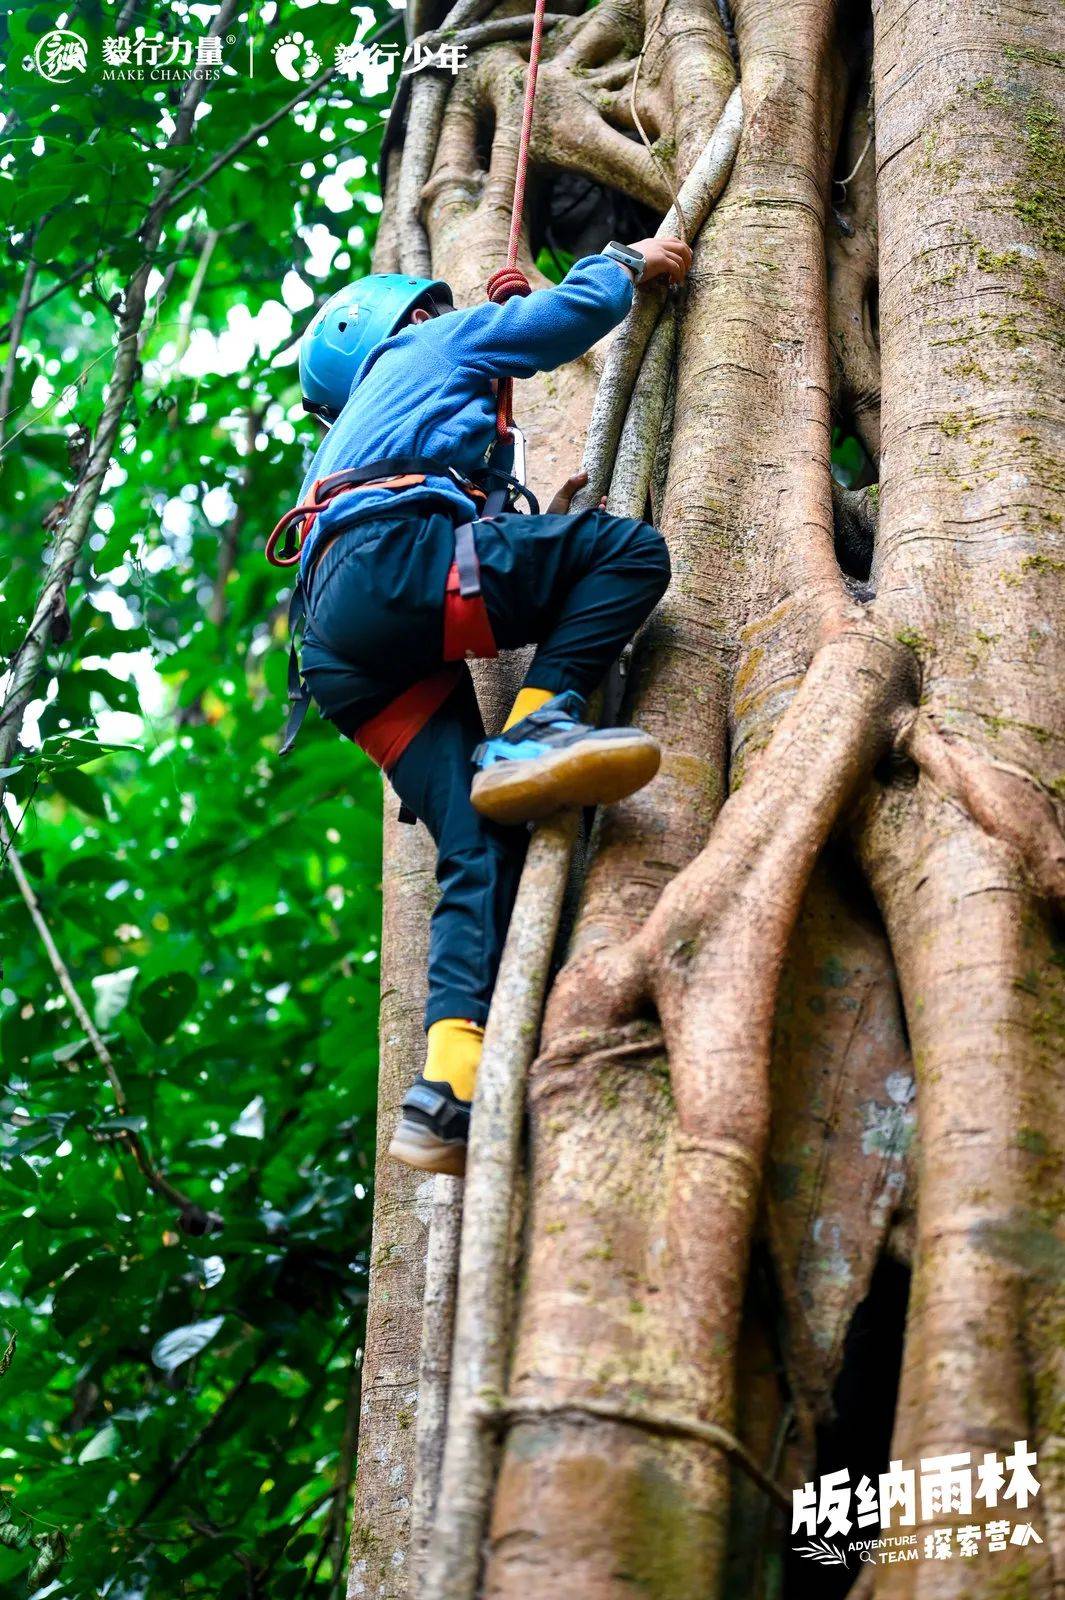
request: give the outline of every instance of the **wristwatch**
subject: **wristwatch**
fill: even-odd
[[[612,240],[605,245],[600,253],[605,256],[618,262],[633,271],[637,284],[642,280],[646,265],[645,258],[641,252],[630,248],[617,241]]]

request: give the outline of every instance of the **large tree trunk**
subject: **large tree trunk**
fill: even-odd
[[[1054,351],[1060,340],[1061,140],[1054,10],[1048,0],[993,12],[930,0],[835,6],[828,0],[737,1],[730,14],[680,1],[606,0],[550,30],[533,141],[532,244],[580,250],[654,228],[710,138],[738,75],[744,127],[729,186],[697,238],[690,285],[648,344],[610,489],[617,508],[650,489],[674,561],[673,587],[635,649],[626,713],[661,738],[665,760],[653,785],[600,820],[532,1075],[524,1255],[479,1593],[497,1598],[777,1596],[789,1532],[765,1475],[790,1489],[824,1468],[830,1430],[861,1434],[863,1412],[886,1419],[868,1471],[898,1459],[1037,1447],[1042,1494],[1028,1515],[1044,1543],[970,1558],[863,1569],[864,1594],[931,1597],[1048,1596],[1065,1582],[1062,1379],[1062,970],[1051,945],[1065,877],[1061,824],[1062,558],[1055,458]],[[392,154],[381,263],[441,272],[469,303],[503,254],[526,47],[486,41],[457,80],[416,79],[404,141]],[[352,1595],[469,1594],[456,1579],[411,1585],[404,1517],[381,1520],[396,1485],[410,1498],[412,1462],[382,1348],[391,1246],[404,1247],[404,1384],[415,1370],[422,1249],[402,1180],[382,1170],[367,1360],[368,1411],[359,1470],[360,1529]],[[518,393],[539,490],[571,469],[590,419],[597,354]],[[832,495],[832,429],[860,437],[881,502],[871,574],[867,546],[878,496]],[[859,1402],[845,1379],[855,1315],[871,1294],[889,1357]],[[420,982],[421,947],[407,935],[388,968],[388,1017],[408,1014]],[[914,1267],[908,1308],[879,1300],[877,1266],[888,1257]],[[386,875],[386,926],[397,929],[412,882],[395,858]],[[505,665],[483,675],[493,716],[514,682]],[[628,93],[642,48],[636,104],[656,157],[635,138]],[[813,1593],[822,1569],[800,1566],[784,1593]],[[389,1067],[417,1070],[414,1027]],[[448,20],[476,23],[491,7],[464,0]],[[658,438],[670,364],[676,401]]]

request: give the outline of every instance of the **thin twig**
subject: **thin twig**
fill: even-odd
[[[287,116],[298,105],[339,76],[335,63],[304,84],[286,102],[267,118],[247,131],[229,147],[215,158],[201,174],[175,193],[170,203],[171,207],[178,206],[209,181],[220,170],[236,158],[245,149]],[[363,45],[369,45],[388,33],[396,26],[401,13],[397,12],[384,23],[360,41]]]
[[[232,1407],[261,1369],[273,1355],[273,1348],[268,1340],[264,1340],[261,1351],[231,1389],[204,1426],[180,1455],[176,1457],[141,1509],[129,1525],[128,1531],[132,1532],[142,1525],[167,1496],[189,1464],[214,1434]]]
[[[360,1362],[352,1360],[346,1397],[345,1417],[340,1446],[340,1459],[331,1512],[328,1551],[332,1570],[329,1591],[329,1600],[338,1594],[343,1582],[348,1510],[356,1458],[362,1371]]]
[[[104,1069],[112,1088],[118,1113],[124,1116],[128,1111],[128,1103],[111,1054],[82,1001],[45,920],[38,900],[11,839],[6,820],[0,815],[0,838],[5,850],[5,856],[64,995]]]
[[[80,479],[66,503],[29,627],[16,651],[0,708],[0,770],[8,766],[17,747],[23,718],[54,635],[55,620],[65,612],[67,592],[92,523],[129,399],[138,377],[138,355],[147,306],[148,285],[168,212],[174,203],[178,173],[165,171],[137,235],[142,247],[142,259],[128,282],[120,318],[116,352],[106,399]],[[207,81],[189,75],[167,147],[173,149],[188,142]],[[223,36],[236,11],[238,0],[222,0],[207,37]]]
[[[80,261],[50,287],[28,305],[28,314],[32,314],[63,290],[95,270],[107,253],[102,247],[94,256]],[[12,332],[13,320],[0,326],[0,343],[6,342]],[[229,280],[219,281],[216,286],[227,287],[233,284],[259,280],[245,276]],[[38,262],[37,272],[52,270],[47,265]],[[235,225],[219,231],[226,233],[234,231]]]
[[[57,294],[93,269],[102,258],[104,252],[100,251],[93,257],[78,263],[63,277],[58,279],[56,283],[28,305],[26,314],[31,314],[45,304]],[[14,319],[0,328],[0,342],[6,341],[13,331]],[[37,269],[41,270],[39,263]]]
[[[259,1573],[260,1582],[265,1583],[273,1572],[278,1562],[297,1535],[322,1507],[334,1499],[336,1492],[335,1486],[331,1485],[310,1503],[291,1526],[286,1529],[284,1542],[278,1545],[267,1564]],[[190,1523],[195,1529],[195,1524]]]
[[[220,236],[220,230],[211,228],[206,231],[191,281],[179,317],[179,329],[172,364],[175,369],[179,366],[188,348],[194,315],[214,250]]]
[[[856,163],[850,173],[842,180],[836,180],[836,184],[845,191],[860,169],[871,146],[874,135],[871,128],[865,143]]]
[[[123,341],[119,340],[115,345],[103,350],[83,367],[81,371],[59,390],[53,396],[49,401],[7,439],[6,444],[0,436],[0,454],[20,436],[31,428],[59,404],[73,391],[77,394],[91,370],[109,354],[116,354]],[[130,338],[136,338],[140,335],[136,333],[126,336]],[[0,416],[0,425],[4,420]]]
[[[683,242],[688,243],[685,219],[669,164],[656,152],[644,128],[636,107],[636,93],[645,56],[650,44],[662,21],[668,0],[660,0],[658,10],[650,27],[647,31],[637,58],[630,89],[629,106],[635,125],[652,161],[658,164],[663,173],[673,201],[679,236]]]
[[[104,1071],[111,1086],[118,1116],[128,1116],[128,1100],[111,1053],[83,1003],[50,930],[34,890],[27,877],[19,855],[15,848],[5,819],[0,814],[0,840],[20,893],[40,938],[62,991]],[[183,1230],[197,1235],[221,1229],[221,1219],[216,1213],[208,1212],[171,1183],[153,1164],[139,1135],[132,1129],[118,1129],[113,1137],[129,1150],[150,1189],[173,1204],[180,1211]]]
[[[36,264],[31,258],[26,264],[16,310],[10,324],[10,347],[0,386],[0,451],[3,447],[11,398],[15,377],[18,370],[18,357],[21,339],[28,313],[34,283],[38,269]]]

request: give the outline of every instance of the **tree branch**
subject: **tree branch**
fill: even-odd
[[[463,1206],[463,1182],[440,1174],[435,1181],[426,1257],[422,1331],[418,1378],[415,1483],[411,1513],[410,1550],[415,1594],[422,1580],[429,1538],[436,1511],[445,1438]]]
[[[302,85],[287,101],[268,117],[248,130],[228,148],[212,160],[202,174],[192,179],[174,194],[170,203],[171,208],[180,205],[264,134],[285,118],[295,107],[339,76],[337,67],[333,65]],[[365,45],[371,44],[392,30],[398,21],[399,12],[371,32],[360,42]]]
[[[129,1111],[128,1101],[112,1055],[83,1003],[49,928],[39,902],[12,841],[6,821],[0,814],[0,840],[18,888],[47,954],[62,991],[105,1072],[114,1094],[117,1114],[124,1117]],[[120,1129],[115,1136],[130,1152],[150,1189],[176,1207],[182,1231],[197,1236],[220,1230],[223,1222],[218,1213],[206,1210],[171,1183],[152,1162],[144,1144],[134,1129]]]
[[[11,396],[18,367],[18,357],[21,338],[29,310],[33,287],[38,268],[32,258],[26,264],[15,313],[9,325],[9,351],[0,385],[0,451],[5,441]]]
[[[120,319],[116,352],[106,400],[85,467],[53,547],[49,568],[28,630],[13,659],[0,711],[0,768],[9,766],[17,744],[21,725],[58,618],[65,613],[66,594],[100,496],[124,412],[138,374],[140,337],[146,309],[148,283],[167,213],[175,201],[176,172],[164,174],[140,232],[144,258],[129,282]],[[206,79],[189,79],[167,148],[177,147],[188,141],[197,109],[206,90]],[[223,36],[237,9],[238,0],[223,0],[207,37]],[[5,786],[0,778],[0,797]]]
[[[39,296],[26,307],[27,315],[31,314],[94,267],[102,257],[102,251],[89,260],[80,262],[65,276],[57,280],[55,284]],[[0,329],[0,341],[6,341],[10,337],[14,327],[14,318]],[[39,264],[35,264],[35,273],[41,270]]]
[[[232,1407],[244,1392],[258,1373],[275,1354],[269,1342],[264,1340],[263,1346],[251,1364],[229,1391],[224,1399],[195,1437],[173,1462],[143,1506],[129,1525],[130,1532],[140,1527],[167,1496],[179,1480],[186,1468],[213,1436]]]
[[[607,491],[628,406],[644,355],[665,298],[661,291],[652,288],[636,294],[631,311],[610,346],[589,427],[583,468],[588,474],[588,483],[573,500],[574,510],[595,505]],[[743,119],[742,93],[736,86],[709,141],[682,185],[678,199],[689,222],[690,239],[694,241],[715,201],[725,188],[739,142]],[[656,237],[673,236],[677,230],[680,216],[672,207],[656,231]]]
[[[505,1392],[510,1298],[509,1253],[513,1196],[516,1192],[526,1072],[534,1054],[566,878],[565,867],[577,829],[578,815],[572,811],[540,825],[531,841],[495,988],[476,1085],[467,1167],[454,1348],[447,1426],[434,1532],[422,1588],[422,1600],[473,1600],[477,1585],[484,1519],[491,1488],[497,1446],[480,1422],[479,1408],[485,1396]]]

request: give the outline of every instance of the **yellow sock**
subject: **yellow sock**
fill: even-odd
[[[504,727],[504,732],[524,718],[542,707],[549,700],[553,698],[558,691],[525,686],[519,692]]]
[[[447,1082],[458,1098],[471,1102],[483,1044],[484,1028],[466,1019],[440,1019],[430,1026],[427,1033],[428,1049],[423,1075],[427,1080]]]

